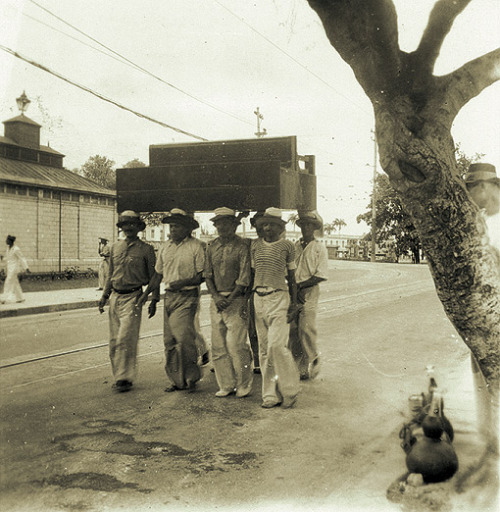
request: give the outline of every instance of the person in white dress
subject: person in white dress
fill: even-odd
[[[3,293],[1,297],[1,303],[14,302],[23,302],[24,298],[18,275],[29,270],[27,262],[18,246],[15,244],[16,236],[8,235],[6,239],[7,249],[6,255],[7,267],[7,273]]]

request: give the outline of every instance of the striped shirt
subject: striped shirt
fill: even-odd
[[[263,239],[258,239],[253,242],[251,246],[251,262],[252,266],[255,270],[254,289],[261,288],[265,288],[275,290],[288,290],[287,282],[285,278],[288,270],[292,270],[296,269],[294,244],[286,239],[280,239],[274,242],[267,242]]]

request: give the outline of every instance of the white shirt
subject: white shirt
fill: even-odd
[[[301,240],[295,242],[295,260],[297,267],[296,274],[296,282],[299,283],[303,282],[314,276],[327,280],[328,262],[328,255],[326,247],[322,243],[317,240],[312,240],[304,249],[302,246]]]

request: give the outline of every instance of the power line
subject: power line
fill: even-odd
[[[33,0],[28,0],[33,4],[50,15],[104,48],[121,59],[123,63],[127,63],[137,70],[142,72],[181,93],[207,106],[244,123],[253,126],[253,124],[248,121],[222,109],[206,101],[201,99],[186,91],[165,80],[139,65],[111,48],[107,46],[77,27],[68,22],[40,4]]]
[[[177,132],[202,141],[207,141],[207,139],[167,124],[129,108],[96,92],[89,88],[73,81],[28,58],[23,56],[17,52],[0,44],[0,49],[28,63],[33,66],[38,68],[56,77],[101,99],[137,116]]]
[[[340,92],[332,86],[321,77],[312,71],[298,60],[292,56],[270,39],[264,35],[247,22],[236,14],[230,9],[223,4],[218,0],[214,0],[215,4],[216,3],[227,11],[234,17],[244,24],[254,32],[265,40],[275,48],[309,73],[328,87],[358,108],[363,112],[366,113],[368,112],[360,106],[351,99]]]

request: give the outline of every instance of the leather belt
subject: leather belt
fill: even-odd
[[[113,288],[113,291],[119,294],[129,294],[142,290],[142,286],[131,289],[124,290],[120,290]]]
[[[276,290],[267,291],[261,292],[263,291],[255,290],[255,292],[256,294],[261,297],[269,295],[284,290],[274,289]]]

